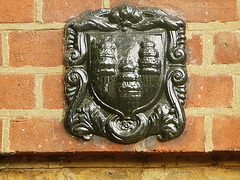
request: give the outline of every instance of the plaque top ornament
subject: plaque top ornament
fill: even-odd
[[[185,23],[180,19],[173,17],[158,9],[149,7],[140,8],[130,5],[125,4],[109,9],[101,9],[94,11],[86,11],[79,16],[71,20],[66,24],[65,33],[65,61],[67,65],[67,71],[65,75],[65,90],[68,107],[65,119],[65,128],[73,135],[89,141],[94,135],[102,136],[107,138],[114,142],[128,144],[137,142],[149,136],[156,135],[160,141],[166,141],[180,136],[184,130],[185,124],[185,115],[183,107],[186,92],[185,85],[187,78],[185,67],[186,58],[185,51]]]

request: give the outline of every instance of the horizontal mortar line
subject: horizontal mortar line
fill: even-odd
[[[1,23],[0,26],[0,30],[39,30],[56,29],[62,29],[64,28],[66,23],[45,23],[36,22],[32,23]]]
[[[47,168],[51,169],[68,168],[104,168],[102,169],[109,168],[137,168],[135,169],[142,168],[150,169],[153,168],[163,168],[165,167],[162,167],[162,164],[166,164],[170,162],[165,162],[165,161],[156,165],[156,163],[151,163],[144,165],[141,162],[136,165],[136,163],[134,164],[129,165],[129,163],[125,163],[121,162],[110,163],[110,165],[106,165],[107,163],[109,164],[108,160],[107,162],[103,162],[93,164],[88,162],[89,165],[86,165],[86,162],[80,163],[78,165],[71,165],[71,162],[67,164],[70,164],[68,165],[50,165],[46,165],[40,162],[38,162],[38,165],[30,165],[27,167],[19,167],[19,165],[13,166],[15,165],[11,165],[7,167],[1,167],[0,169],[2,170],[9,169],[13,170],[11,169],[43,169]],[[238,163],[235,165],[225,165],[220,162],[216,165],[215,163],[215,165],[211,162],[204,162],[200,164],[199,162],[195,162],[189,165],[186,165],[186,163],[176,165],[176,161],[175,163],[171,163],[170,161],[171,165],[166,165],[165,168],[181,168],[186,168],[193,167],[193,165],[197,167],[210,167],[214,165],[216,167],[230,167],[228,168],[238,167],[240,164],[240,163]],[[72,163],[74,164],[75,163],[76,164],[76,162]],[[14,164],[14,163],[15,162],[11,163]]]
[[[240,21],[232,21],[223,23],[219,21],[214,21],[216,22],[202,23],[187,23],[187,28],[185,28],[189,31],[194,30],[213,30],[217,31],[222,30],[230,30],[228,31],[235,30],[240,30]]]
[[[68,168],[147,168],[145,169],[154,168],[163,168],[162,165],[162,164],[171,163],[168,165],[166,165],[166,168],[176,168],[180,167],[185,168],[191,167],[193,165],[197,167],[210,166],[214,165],[213,164],[212,162],[206,162],[198,163],[200,162],[195,162],[190,165],[188,165],[185,163],[179,163],[179,161],[177,166],[175,161],[175,163],[166,161],[164,161],[161,163],[153,163],[143,164],[143,162],[139,162],[137,165],[136,163],[132,164],[121,162],[111,162],[110,165],[105,165],[110,163],[108,162],[110,161],[101,161],[101,159],[99,163],[95,162],[93,163],[91,162],[86,165],[86,161],[81,163],[82,162],[77,162],[78,164],[77,166],[75,161],[72,164],[76,164],[71,166],[71,162],[66,165],[67,164],[62,165],[61,166],[59,162],[59,165],[51,165],[39,162],[38,161],[38,165],[32,164],[31,164],[28,166],[21,166],[20,168],[18,164],[14,166],[14,162],[12,162],[12,165],[7,166],[9,167],[3,167],[5,166],[4,164],[0,164],[1,167],[0,168],[1,170],[8,169],[42,169],[47,168],[51,169]],[[225,167],[227,166],[221,165],[216,165],[219,167]],[[236,167],[234,166],[228,166],[231,167]]]
[[[239,75],[240,73],[240,64],[225,64],[221,65],[210,65],[206,66],[202,65],[187,65],[187,69],[189,73],[202,74],[232,74]],[[62,73],[65,71],[65,67],[61,65],[62,66],[54,67],[35,67],[31,66],[17,67],[0,67],[0,73],[7,73],[26,74],[45,74]]]
[[[147,165],[149,166],[134,165],[130,165],[130,166],[127,164],[122,166],[120,165],[114,165],[104,166],[98,165],[88,166],[84,165],[76,166],[65,166],[49,167],[45,166],[39,167],[4,167],[0,168],[0,170],[22,170],[20,169],[29,170],[33,170],[31,169],[38,170],[46,170],[50,169],[51,170],[68,169],[68,168],[79,169],[84,168],[89,169],[93,168],[110,169],[122,168],[127,169],[139,169],[143,168],[147,169],[158,168],[162,169],[166,168],[170,169],[177,168],[183,168],[196,167],[200,168],[201,167],[211,167],[215,164],[204,164],[200,165],[196,163],[192,165],[174,166],[169,166],[163,167],[161,163],[159,166],[154,165],[156,166]],[[216,166],[216,165],[213,167],[227,167],[225,166]],[[229,167],[236,167],[234,166],[226,166]],[[87,163],[86,161],[85,163]]]
[[[34,117],[53,118],[58,118],[62,116],[63,112],[63,110],[61,109],[58,110],[58,109],[51,110],[47,109],[40,109],[42,110],[34,109],[27,110],[19,109],[1,109],[0,112],[0,116],[3,117],[25,117],[29,118]]]
[[[33,30],[58,29],[62,29],[64,28],[66,23],[64,22],[43,23],[38,22],[34,22],[30,23],[1,23],[0,26],[0,30]],[[198,31],[207,30],[240,30],[240,21],[233,21],[224,23],[217,21],[213,22],[205,23],[187,23],[187,30],[194,30]]]
[[[52,110],[48,109],[39,109],[41,110],[35,109],[26,110],[20,109],[15,109],[17,110],[11,109],[1,109],[0,112],[0,116],[3,117],[20,117],[18,116],[27,117],[42,117],[57,118],[62,116],[63,112],[63,110],[61,109],[56,109]],[[200,107],[198,108],[195,107],[191,108],[185,108],[186,114],[187,115],[240,115],[240,107],[238,108],[212,108]]]
[[[198,108],[194,107],[195,108],[185,108],[186,114],[187,115],[240,115],[240,107],[238,108],[210,108],[202,107]]]
[[[240,73],[240,64],[223,64],[221,65],[191,65],[187,65],[187,71],[190,73],[206,75],[206,74],[210,75],[225,74],[230,74],[239,75]]]
[[[63,73],[65,69],[65,67],[61,65],[62,66],[52,67],[35,67],[31,66],[19,67],[0,67],[0,73],[8,73],[12,74],[10,73],[19,74],[48,74],[59,73]]]

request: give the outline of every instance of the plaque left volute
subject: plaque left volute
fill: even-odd
[[[68,107],[65,119],[65,126],[72,135],[89,140],[95,135],[102,136],[107,138],[114,142],[128,144],[137,142],[149,136],[157,135],[160,141],[166,141],[180,136],[184,130],[185,124],[185,115],[183,107],[184,101],[186,97],[185,85],[187,78],[185,67],[186,58],[185,51],[185,25],[182,20],[175,18],[156,8],[140,8],[129,5],[121,5],[111,9],[102,9],[94,11],[86,11],[78,17],[70,20],[67,24],[65,30],[65,61],[67,65],[67,71],[65,75],[65,90]]]

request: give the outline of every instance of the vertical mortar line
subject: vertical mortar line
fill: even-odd
[[[34,91],[36,100],[36,103],[35,108],[38,109],[42,109],[43,107],[43,82],[44,75],[40,74],[36,74],[35,77],[35,87]]]
[[[211,65],[214,57],[214,52],[213,37],[213,33],[208,31],[205,31],[203,34],[203,61],[202,65]]]
[[[4,67],[8,67],[9,65],[9,51],[8,36],[9,32],[2,32],[2,66]]]
[[[238,18],[240,21],[240,0],[237,0],[238,13]]]
[[[137,180],[142,180],[143,173],[143,169],[145,168],[134,168],[133,172],[132,179]]]
[[[2,57],[2,62],[0,63],[3,63],[3,56],[4,52],[3,47],[4,42],[3,44],[3,38],[5,38],[2,31],[0,31],[1,35],[0,33],[1,39],[1,47],[2,47],[1,51],[0,55],[1,53],[1,57],[0,60]]]
[[[233,93],[231,105],[233,109],[234,108],[236,107],[236,100],[237,102],[236,95],[236,90],[237,86],[236,82],[236,78],[233,74],[232,76],[233,84],[233,91],[232,89]]]
[[[43,4],[42,0],[35,0],[35,22],[43,22],[42,19],[42,14]]]
[[[235,75],[233,76],[234,88],[233,86],[234,90],[233,88],[234,93],[232,106],[234,107],[232,108],[239,108],[240,106],[240,77],[239,75]]]
[[[187,40],[191,39],[192,37],[193,32],[191,31],[186,30],[186,31],[185,35]]]
[[[10,147],[9,134],[10,122],[10,118],[3,118],[2,133],[2,151],[3,153],[7,153],[10,152]]]
[[[213,151],[213,147],[212,134],[212,121],[213,117],[211,116],[205,116],[204,119],[204,127],[205,139],[206,137],[205,142],[205,152],[209,152]]]
[[[110,8],[110,0],[102,0],[102,8]]]

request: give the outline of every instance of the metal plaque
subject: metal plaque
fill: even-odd
[[[67,66],[67,71],[65,75],[65,87],[66,97],[68,104],[68,109],[65,120],[65,126],[72,135],[89,140],[95,135],[102,136],[107,138],[114,142],[126,144],[134,143],[152,135],[156,135],[160,141],[166,141],[179,136],[184,131],[185,123],[185,115],[183,107],[184,101],[186,97],[185,85],[187,78],[185,67],[186,56],[185,53],[185,23],[181,20],[171,16],[158,9],[148,7],[140,8],[129,5],[121,5],[111,9],[102,9],[94,11],[86,11],[78,17],[70,20],[66,25],[65,34],[65,42],[66,54],[65,59]]]

